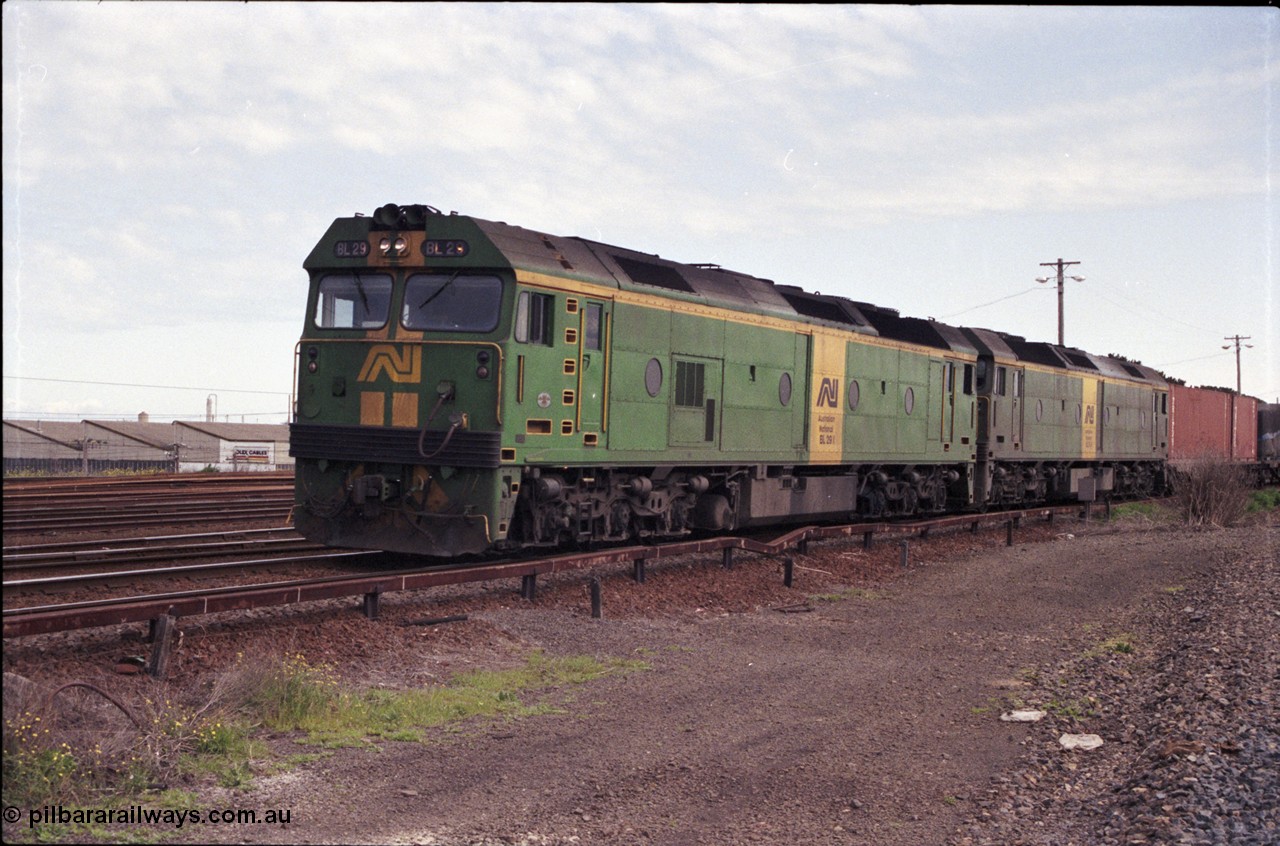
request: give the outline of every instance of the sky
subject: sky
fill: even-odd
[[[1056,261],[1073,261],[1065,288],[1065,341],[1094,353],[1126,355],[1194,385],[1236,386],[1235,336],[1240,335],[1242,390],[1271,402],[1280,398],[1280,286],[1277,282],[1277,140],[1280,15],[1272,8],[550,4],[72,3],[11,0],[3,4],[3,408],[5,419],[204,419],[285,422],[308,285],[301,263],[333,219],[414,202],[567,237],[576,235],[685,262],[703,262],[920,316],[1053,342],[1057,333]]]

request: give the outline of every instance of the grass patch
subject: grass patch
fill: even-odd
[[[533,714],[556,712],[553,702],[537,697],[541,692],[582,684],[611,674],[649,669],[642,661],[585,657],[550,658],[537,651],[520,667],[499,671],[477,670],[456,676],[449,684],[406,690],[349,690],[338,684],[329,670],[308,665],[300,656],[285,662],[280,672],[272,675],[248,703],[252,714],[273,731],[305,731],[306,741],[326,746],[361,746],[379,739],[418,743],[429,739],[432,729],[477,718],[512,719]]]
[[[1167,519],[1167,512],[1158,503],[1140,502],[1121,503],[1114,506],[1111,510],[1111,521],[1114,522],[1125,519],[1154,522]]]
[[[1246,512],[1251,513],[1263,513],[1280,509],[1280,488],[1267,488],[1253,491],[1246,506]]]

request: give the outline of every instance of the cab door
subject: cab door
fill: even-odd
[[[940,405],[939,427],[936,433],[930,432],[930,439],[940,440],[944,450],[949,450],[955,435],[955,409],[957,385],[956,380],[956,366],[954,361],[933,359],[930,366],[931,394]]]
[[[579,305],[579,343],[577,369],[578,381],[578,401],[576,426],[587,442],[605,446],[607,429],[608,352],[610,339],[611,321],[610,303],[602,300],[586,300]]]
[[[1024,406],[1023,397],[1024,393],[1025,371],[1021,368],[1010,368],[1009,378],[1010,404],[1011,419],[1010,424],[1010,434],[1015,450],[1021,451],[1024,437]]]

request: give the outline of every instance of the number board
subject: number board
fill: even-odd
[[[424,256],[431,257],[449,257],[456,258],[465,257],[469,251],[469,246],[466,240],[454,240],[428,239],[423,242],[422,249]]]
[[[369,245],[367,241],[359,240],[341,240],[334,243],[334,256],[338,258],[359,258],[366,257],[369,252]]]

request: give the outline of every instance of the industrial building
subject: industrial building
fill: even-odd
[[[78,422],[3,420],[3,455],[5,475],[27,474],[52,475],[99,475],[110,472],[180,472],[219,471],[229,472],[291,470],[294,462],[288,453],[288,426],[284,424],[247,424],[179,421],[152,424],[143,413],[137,421],[85,420]]]

